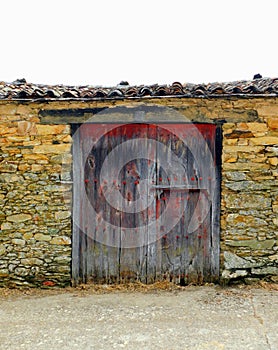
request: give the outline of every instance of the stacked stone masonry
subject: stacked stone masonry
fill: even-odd
[[[72,141],[70,122],[54,116],[44,120],[41,111],[56,110],[113,107],[121,104],[128,108],[141,103],[140,99],[131,101],[123,100],[117,101],[58,101],[34,102],[0,101],[0,286],[18,287],[23,286],[62,286],[69,285],[71,281],[71,237],[72,233],[71,210],[72,193],[71,174],[72,161],[71,146]],[[243,279],[248,283],[263,278],[278,282],[278,117],[278,101],[276,97],[243,98],[225,97],[221,98],[152,98],[144,100],[144,104],[155,105],[162,105],[178,110],[180,114],[194,122],[220,122],[222,127],[221,237],[221,275],[224,280]]]

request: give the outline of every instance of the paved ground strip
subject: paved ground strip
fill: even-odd
[[[184,349],[192,350],[201,349],[243,349],[274,350],[278,349],[278,292],[274,290],[257,289],[222,288],[215,286],[205,286],[201,287],[187,287],[182,290],[166,291],[154,291],[147,293],[135,292],[91,293],[83,294],[77,291],[38,295],[22,296],[0,298],[0,349],[6,350],[21,349],[124,349],[165,349],[169,350]]]

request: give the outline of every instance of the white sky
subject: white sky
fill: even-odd
[[[0,80],[8,82],[24,77],[28,82],[48,84],[93,85],[114,86],[124,79],[132,85],[160,83],[170,84],[175,81],[195,83],[252,79],[254,74],[259,73],[266,77],[278,77],[278,39],[277,0],[166,0],[74,0],[2,0],[0,6],[1,37],[0,42]]]

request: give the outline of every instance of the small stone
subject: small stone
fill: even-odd
[[[32,219],[32,216],[28,214],[17,214],[9,216],[6,218],[8,222],[9,221],[16,223],[19,223],[28,221]]]
[[[41,172],[44,168],[42,165],[38,164],[32,164],[31,168],[32,172]]]
[[[278,267],[272,266],[268,266],[270,267],[260,268],[252,268],[251,273],[257,275],[278,275]]]
[[[28,275],[29,273],[29,271],[25,268],[21,267],[17,267],[14,271],[15,274],[19,276],[22,276],[23,277]]]
[[[262,136],[264,137],[259,137],[250,139],[250,145],[277,145],[278,143],[278,137],[276,136]]]
[[[262,266],[262,263],[253,263],[238,256],[237,255],[227,251],[224,252],[224,257],[225,261],[224,263],[225,269],[245,269],[253,267],[257,267]]]
[[[8,268],[9,270],[9,272],[13,272],[14,270],[17,266],[18,265],[13,264],[9,264]]]
[[[31,240],[29,239],[33,238],[33,233],[29,232],[28,232],[24,234],[23,237],[25,240]]]
[[[32,160],[36,161],[40,160],[44,160],[48,161],[49,159],[46,155],[40,154],[24,154],[23,157],[25,160]]]
[[[37,241],[49,241],[53,238],[51,236],[42,234],[35,234],[34,237]]]
[[[277,283],[278,283],[278,276],[273,276],[270,278],[272,282]]]
[[[31,170],[30,169],[30,165],[26,164],[21,164],[18,166],[18,170],[24,172]]]
[[[266,151],[272,153],[274,154],[272,155],[277,155],[278,157],[278,147],[277,146],[275,147],[266,147]]]
[[[266,132],[268,131],[267,124],[263,123],[255,122],[251,122],[253,123],[247,123],[248,130],[249,130],[253,132]]]
[[[273,166],[277,166],[278,164],[278,158],[276,157],[271,157],[273,158],[269,158],[269,164]]]
[[[62,245],[70,245],[71,243],[71,239],[69,237],[65,236],[62,236],[58,237],[54,237],[50,242],[51,244]]]
[[[237,270],[233,272],[232,272],[228,270],[224,270],[222,273],[222,278],[227,279],[234,279],[239,277],[243,277],[248,275],[248,272],[245,270]]]
[[[71,212],[69,211],[59,211],[55,213],[55,219],[57,220],[61,220],[69,218],[71,216]]]
[[[258,283],[260,280],[259,278],[255,278],[249,277],[251,278],[245,278],[244,281],[247,285],[250,285]]]
[[[26,241],[22,239],[12,239],[12,243],[16,245],[19,245],[24,246],[26,243]]]
[[[51,163],[58,164],[71,164],[72,162],[72,155],[70,154],[62,154],[60,155],[56,155],[51,157]]]
[[[5,161],[4,161],[0,163],[0,172],[7,173],[13,173],[17,171],[17,165],[12,163],[9,163]]]
[[[56,145],[45,145],[35,146],[33,151],[34,153],[51,154],[57,154],[66,153],[70,153],[71,148],[71,144],[58,144]]]
[[[39,266],[44,264],[43,260],[36,258],[29,258],[25,259],[21,259],[21,264],[25,266],[30,266],[37,265]]]
[[[267,258],[272,261],[277,261],[278,264],[278,253],[273,255],[272,255]]]
[[[4,256],[7,252],[5,247],[2,243],[0,246],[0,256]]]
[[[268,118],[267,122],[270,129],[278,129],[278,118],[276,117],[272,118]]]
[[[54,258],[54,261],[60,264],[67,264],[71,261],[71,257],[69,256],[56,256],[58,257]]]
[[[256,240],[249,240],[231,241],[225,241],[226,245],[230,246],[241,247],[248,247],[254,250],[261,250],[270,249],[274,246],[275,242],[274,238],[269,240],[260,241]]]
[[[24,180],[23,176],[21,176],[14,174],[5,174],[4,179],[6,183],[13,183],[17,182],[18,183],[22,183]]]
[[[247,176],[245,172],[240,172],[237,171],[233,172],[226,172],[226,174],[225,174],[228,180],[233,181],[239,181],[246,180],[247,178]]]
[[[241,209],[250,208],[257,208],[259,207],[260,209],[267,208],[271,208],[271,199],[266,197],[265,195],[241,194],[243,193],[235,194],[230,193],[226,195],[225,196],[226,207],[228,208],[235,209],[243,208]]]
[[[19,121],[18,123],[18,127],[17,131],[19,135],[34,135],[36,134],[36,130],[35,123],[26,121]]]
[[[69,127],[68,125],[37,125],[37,135],[43,135],[41,136],[48,135],[55,135],[68,133],[70,132]]]
[[[1,225],[1,230],[10,230],[14,227],[13,226],[11,223],[7,222],[3,222]]]
[[[9,275],[9,270],[7,269],[0,269],[0,277],[5,278],[3,277],[8,277]]]

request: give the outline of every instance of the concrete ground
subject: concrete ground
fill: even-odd
[[[278,291],[261,288],[222,288],[218,286],[204,286],[202,287],[188,287],[172,291],[130,292],[115,291],[111,293],[96,293],[84,292],[72,289],[65,291],[24,294],[18,293],[14,295],[0,296],[0,349],[10,350],[17,349],[81,349],[163,349],[167,350],[186,349],[238,349],[278,350]]]

